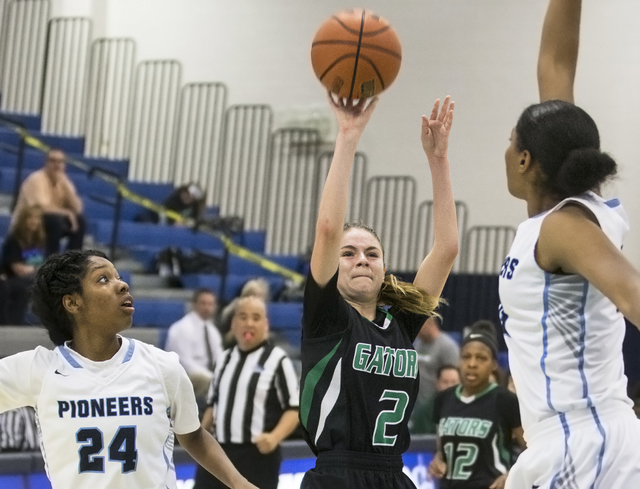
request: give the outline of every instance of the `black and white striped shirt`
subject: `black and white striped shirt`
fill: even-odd
[[[16,409],[0,413],[0,452],[34,451],[39,449],[39,438],[35,418],[35,413],[32,407],[23,407]]]
[[[298,409],[299,404],[298,377],[290,360],[283,349],[265,342],[256,349],[246,352],[240,351],[237,346],[225,351],[216,366],[213,380],[209,395],[209,405],[214,406],[215,418],[215,436],[220,443],[251,443],[253,438],[262,433],[269,432],[276,426],[284,411],[291,409]]]

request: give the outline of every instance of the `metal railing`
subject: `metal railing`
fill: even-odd
[[[177,186],[190,182],[198,182],[207,194],[207,204],[213,203],[217,158],[219,153],[221,129],[227,102],[227,88],[225,84],[213,82],[209,83],[194,83],[186,84],[181,90],[178,110],[177,125],[172,157],[172,164],[174,171],[173,181]]]
[[[415,233],[411,254],[410,266],[412,270],[417,270],[422,262],[424,258],[431,249],[434,241],[433,216],[433,201],[423,201],[418,207],[416,215],[416,219],[414,227]],[[459,246],[460,251],[452,269],[453,274],[459,272],[461,267],[461,255],[462,245],[467,228],[468,220],[468,209],[466,204],[461,201],[455,201],[458,228]]]
[[[266,197],[265,190],[266,172],[273,115],[269,105],[233,105],[226,110],[222,130],[220,150],[217,165],[213,203],[219,205],[221,214],[229,216],[243,216],[245,223],[245,229],[252,230],[262,229],[264,225],[262,221]]]
[[[6,5],[3,14],[3,22],[0,28],[0,91],[2,95],[0,110],[28,114],[37,114],[40,108],[47,27],[49,17],[50,5],[48,0],[13,0]]]
[[[463,241],[461,271],[468,274],[498,274],[508,252],[516,233],[516,229],[509,226],[476,226],[470,228],[465,234]]]
[[[317,185],[316,181],[317,175],[316,166],[318,150],[321,143],[320,133],[316,129],[288,128],[278,130],[271,136],[270,157],[265,189],[266,201],[263,220],[267,233],[266,252],[272,254],[300,254],[308,251],[312,241],[315,227],[314,218],[317,211],[316,196]]]
[[[0,29],[4,29],[4,24],[3,22],[5,9],[10,0],[0,0]],[[0,66],[2,66],[1,60],[2,58],[2,53],[1,55],[2,47],[2,43],[3,31],[0,31]]]
[[[87,87],[85,141],[85,152],[86,156],[120,159],[128,157],[128,136],[127,129],[131,106],[132,90],[134,84],[136,49],[134,40],[129,38],[100,38],[92,42]]]
[[[172,182],[174,174],[172,167],[172,149],[182,69],[180,63],[175,60],[149,60],[139,63],[136,74],[135,92],[133,96],[133,108],[130,120],[129,131],[131,135],[129,157],[129,179],[156,182]]]
[[[92,25],[90,19],[82,18],[57,18],[49,20],[48,27],[44,74],[44,79],[41,98],[42,131],[46,133],[68,136],[83,136],[85,131],[84,116],[86,80],[91,38]]]
[[[365,222],[376,230],[385,248],[385,263],[388,270],[393,271],[411,271],[410,254],[414,234],[412,229],[415,206],[416,182],[414,178],[409,176],[378,176],[370,179],[367,185],[367,202]]]
[[[368,163],[366,155],[361,152],[356,152],[354,159],[351,175],[349,191],[349,200],[345,222],[351,222],[363,220],[365,216],[366,202],[366,197],[367,169]],[[318,158],[317,196],[316,209],[319,207],[320,200],[333,155],[333,151],[328,151],[320,154]],[[317,217],[317,212],[314,219],[314,221]]]

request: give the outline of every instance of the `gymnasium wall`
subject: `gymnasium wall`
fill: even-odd
[[[411,174],[419,181],[420,201],[431,197],[428,170],[419,139],[420,114],[428,112],[434,99],[451,93],[457,104],[450,154],[455,197],[470,204],[470,224],[517,224],[526,217],[526,206],[507,195],[503,156],[510,132],[521,110],[537,99],[535,64],[546,0],[369,0],[365,6],[389,18],[404,45],[403,64],[398,79],[383,97],[360,145],[370,158],[370,174]],[[309,60],[310,43],[317,26],[334,11],[353,5],[335,0],[52,0],[54,15],[81,15],[93,18],[95,35],[134,37],[138,47],[137,59],[179,58],[183,65],[183,81],[223,81],[230,87],[230,103],[268,103],[274,107],[277,124],[297,119],[313,119],[330,134],[335,131],[323,90],[314,77]],[[626,242],[625,253],[640,267],[640,193],[635,191],[635,183],[640,181],[640,168],[636,157],[640,124],[640,31],[636,26],[640,13],[638,0],[583,0],[583,33],[575,99],[598,121],[604,146],[620,163],[620,178],[604,192],[621,196],[631,219],[632,230]]]

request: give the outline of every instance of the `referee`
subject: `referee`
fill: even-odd
[[[262,489],[277,489],[281,459],[279,444],[298,426],[298,377],[289,358],[281,348],[271,345],[267,340],[269,330],[265,303],[262,299],[252,296],[239,299],[232,318],[231,329],[237,344],[224,352],[217,363],[206,409],[202,422],[204,429],[213,430],[214,435],[230,459],[242,475]],[[227,487],[199,466],[195,478],[194,489],[214,489]]]

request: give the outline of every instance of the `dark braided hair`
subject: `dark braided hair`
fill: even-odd
[[[521,115],[516,126],[517,144],[519,151],[529,150],[532,159],[540,165],[543,177],[538,185],[551,194],[561,199],[580,194],[597,187],[616,174],[617,166],[615,162],[608,154],[601,152],[599,132],[593,119],[582,109],[570,103],[559,100],[550,100],[545,102],[528,107]]]
[[[66,295],[77,293],[82,295],[82,287],[81,282],[87,273],[89,257],[95,256],[108,259],[103,252],[95,250],[71,250],[61,254],[53,255],[39,268],[31,291],[33,311],[40,319],[43,325],[48,331],[51,341],[58,346],[73,338],[73,329],[74,323],[73,319],[64,307],[62,299]]]

